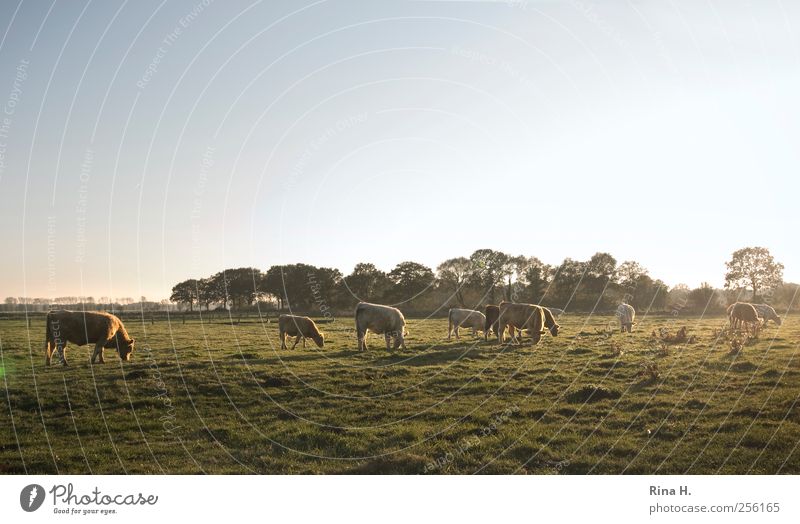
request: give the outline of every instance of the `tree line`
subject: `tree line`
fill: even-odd
[[[694,290],[680,284],[670,288],[661,280],[650,276],[647,270],[635,261],[618,262],[611,254],[600,252],[583,261],[567,258],[558,266],[545,264],[536,257],[516,256],[489,249],[479,249],[469,256],[447,259],[435,268],[413,261],[403,261],[386,273],[370,263],[358,263],[348,276],[333,268],[319,267],[303,263],[273,266],[265,271],[251,267],[228,269],[205,278],[187,280],[174,285],[170,300],[190,310],[220,308],[244,310],[255,306],[324,315],[330,312],[348,310],[361,300],[393,304],[410,313],[434,314],[452,307],[476,308],[503,300],[533,303],[575,311],[608,311],[624,300],[640,310],[718,312],[735,300],[768,301],[777,305],[789,305],[797,289],[796,285],[782,283],[783,266],[775,261],[766,248],[745,248],[734,253],[728,264],[725,290],[718,290],[706,282]]]

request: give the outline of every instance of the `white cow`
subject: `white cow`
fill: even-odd
[[[773,320],[779,327],[782,323],[781,319],[776,312],[774,308],[766,304],[753,304],[753,305],[757,312],[759,317],[763,318],[763,325],[765,326],[769,320]]]
[[[485,330],[486,316],[482,313],[478,311],[466,309],[450,308],[448,315],[448,340],[451,340],[451,333],[454,332],[457,340],[459,339],[458,327],[464,327],[471,328],[473,336],[477,336],[477,332]]]
[[[621,332],[632,332],[632,328],[635,323],[635,310],[630,304],[622,303],[617,307],[616,315],[619,320],[621,328]]]
[[[403,314],[396,308],[388,306],[361,302],[355,308],[355,320],[359,351],[367,350],[366,337],[368,331],[378,334],[384,334],[387,350],[391,349],[390,339],[394,338],[393,350],[401,347],[405,350],[404,338],[407,334],[405,327],[405,320]]]

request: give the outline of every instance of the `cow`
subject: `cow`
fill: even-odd
[[[550,308],[542,307],[542,311],[544,315],[544,325],[546,329],[550,332],[551,336],[557,337],[561,326],[556,322],[555,317]],[[523,330],[521,329],[517,331],[517,336],[516,338],[512,332],[512,340],[517,339],[521,341],[523,334]]]
[[[736,302],[728,307],[727,311],[732,329],[736,330],[743,326],[746,333],[751,333],[756,334],[762,323],[762,319],[758,314],[757,310],[752,304],[741,302]]]
[[[405,319],[399,309],[389,306],[360,302],[355,308],[355,320],[358,343],[358,351],[367,350],[366,337],[368,331],[378,334],[384,334],[387,350],[393,349],[397,350],[400,346],[405,350],[404,337],[408,334],[405,328]],[[390,347],[390,339],[394,337],[394,347]]]
[[[303,348],[306,348],[306,338],[311,338],[320,349],[324,346],[324,335],[321,333],[312,319],[308,317],[284,314],[279,317],[278,325],[281,344],[281,349],[287,349],[286,342],[286,336],[296,337],[293,345],[291,349],[293,350],[302,338]]]
[[[488,333],[491,331],[497,334],[498,328],[498,322],[500,310],[498,305],[487,305],[485,308],[485,317],[486,319],[483,331],[484,331],[484,339],[488,342]],[[510,328],[511,330],[512,339],[514,339],[514,328]],[[521,337],[522,333],[520,329],[519,336]]]
[[[485,308],[485,312],[484,339],[488,341],[488,335],[491,330],[496,334],[498,329],[497,323],[499,316],[499,306],[495,305],[487,305]]]
[[[631,333],[633,325],[635,325],[635,310],[630,304],[623,303],[618,306],[616,311],[616,315],[620,322],[621,332],[626,332]]]
[[[473,336],[477,336],[477,331],[481,331],[485,329],[487,319],[485,315],[478,311],[466,309],[451,308],[448,313],[448,340],[451,340],[451,332],[454,332],[457,340],[459,339],[458,327],[466,327],[471,328]]]
[[[780,317],[776,312],[774,308],[766,304],[753,304],[758,314],[763,320],[763,326],[766,326],[767,322],[770,320],[774,321],[778,326],[782,326],[782,321]]]
[[[46,365],[50,366],[52,354],[57,351],[64,367],[68,365],[65,350],[68,342],[81,346],[88,344],[96,344],[91,357],[91,364],[95,363],[98,357],[101,364],[105,363],[104,354],[104,348],[116,348],[122,361],[129,361],[134,348],[134,339],[130,337],[121,320],[114,315],[105,312],[56,310],[48,312],[46,319]]]
[[[512,338],[512,342],[516,342],[513,329],[527,330],[531,337],[532,345],[537,344],[545,332],[545,315],[542,307],[537,305],[501,302],[499,306],[500,311],[498,321],[497,336],[498,342],[504,343],[504,334],[507,327],[511,328],[510,333]]]

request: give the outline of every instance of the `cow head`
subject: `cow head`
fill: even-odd
[[[782,319],[778,316],[776,316],[775,319],[775,323],[779,326],[783,325],[782,324]]]
[[[560,329],[560,325],[556,324],[555,324],[550,327],[549,328],[550,333],[553,337],[557,337]]]
[[[126,361],[130,361],[132,353],[134,349],[134,339],[130,339],[129,341],[122,340],[118,345],[118,349],[119,355],[121,360]]]
[[[315,334],[311,336],[312,339],[319,348],[323,348],[324,344],[324,334],[320,333]]]

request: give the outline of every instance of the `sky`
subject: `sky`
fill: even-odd
[[[349,272],[357,262],[371,262],[386,271],[405,259],[430,265],[483,248],[536,257],[551,265],[605,251],[622,261],[635,260],[669,284],[723,284],[725,262],[736,248],[766,246],[785,267],[785,280],[800,281],[800,247],[796,243],[800,115],[800,4],[787,2],[600,1],[299,1],[229,2],[196,0],[168,2],[0,2],[0,242],[0,296],[167,297],[176,281],[206,276],[225,268],[302,262]]]

